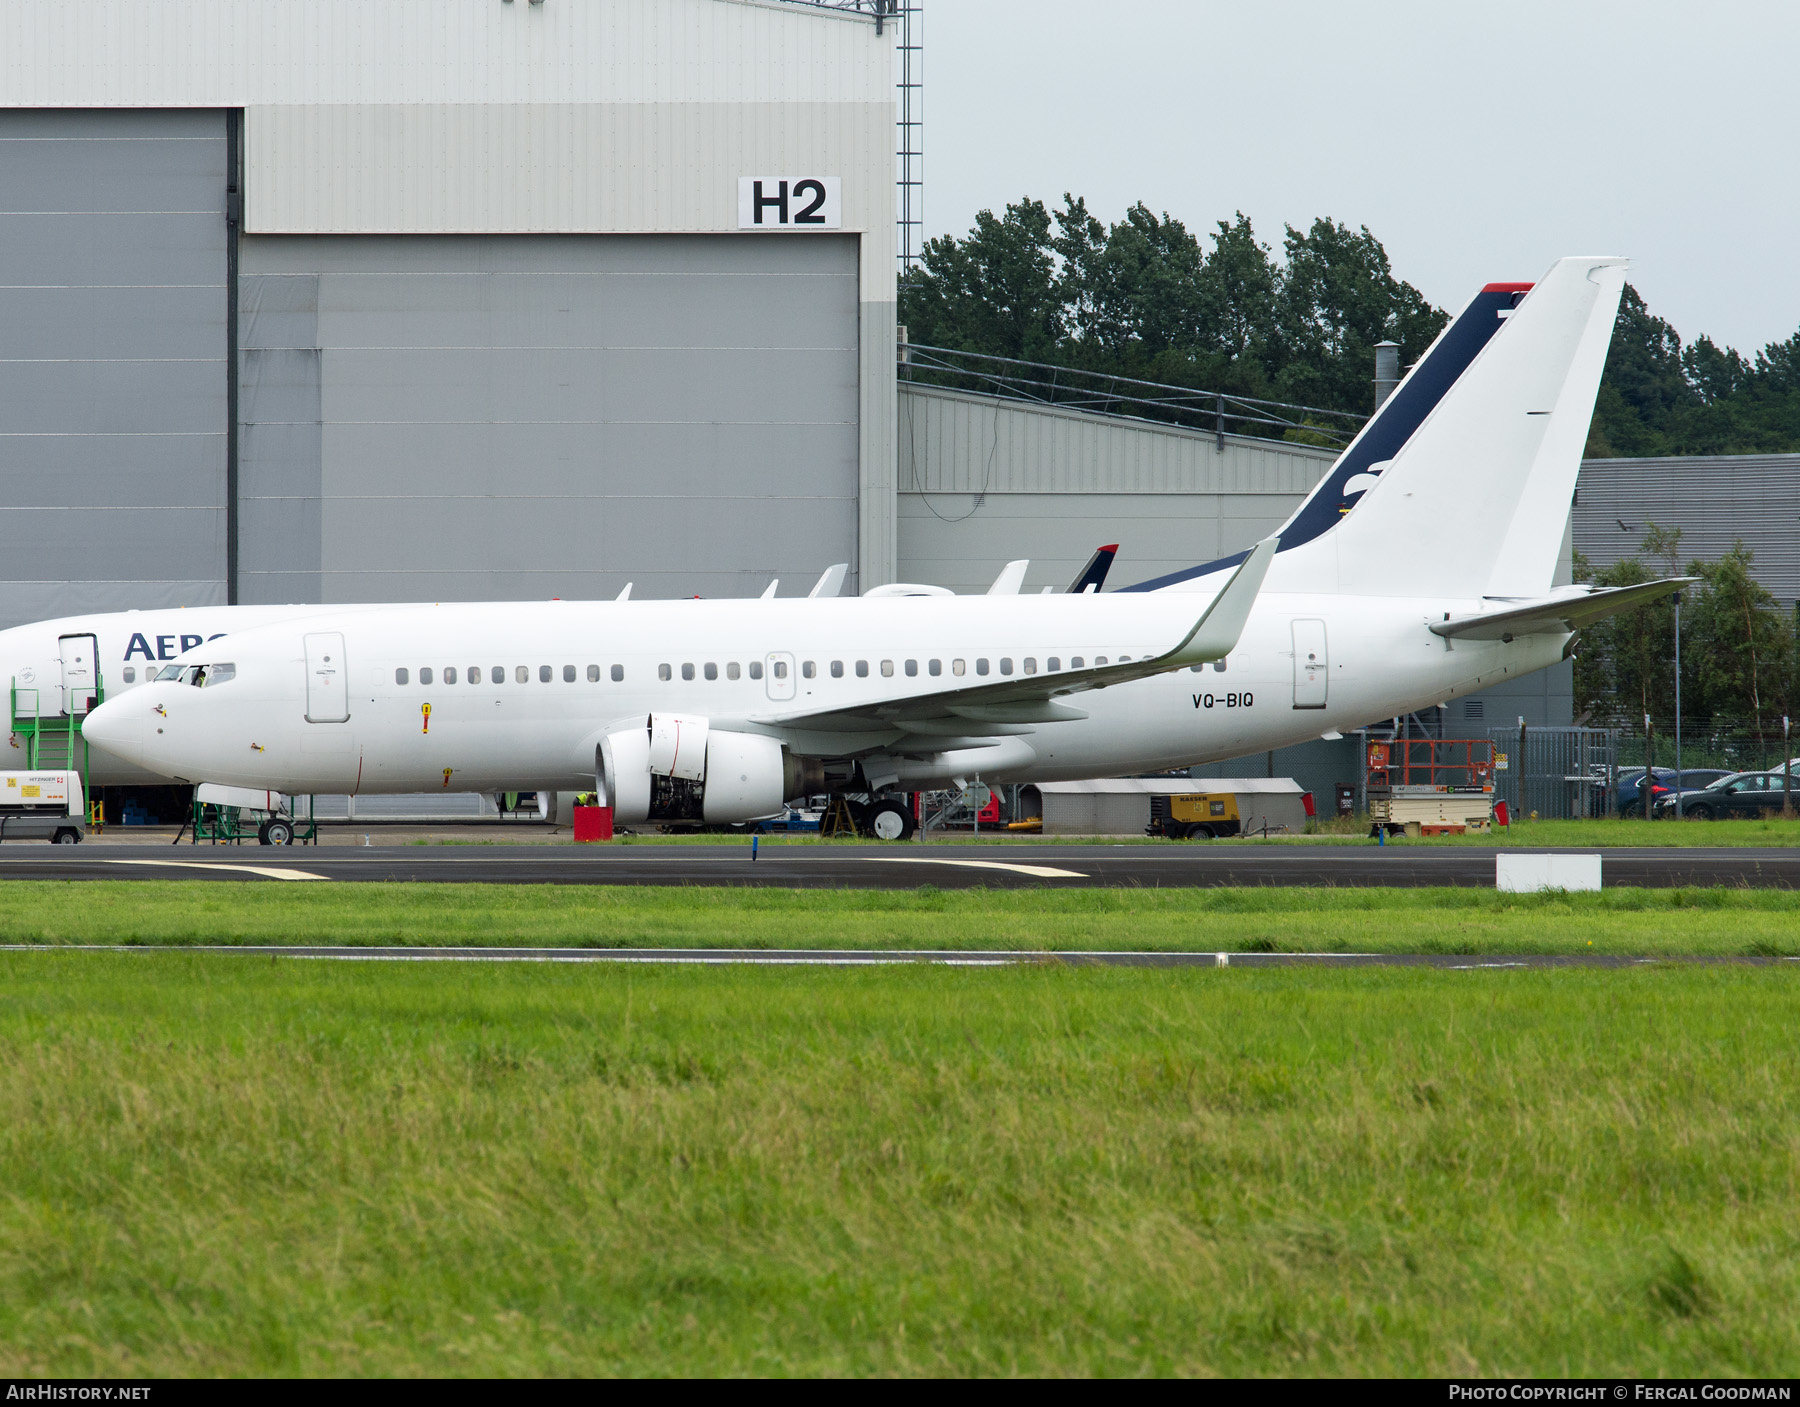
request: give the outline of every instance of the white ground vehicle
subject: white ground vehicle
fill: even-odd
[[[0,841],[33,839],[73,845],[80,842],[85,834],[86,814],[82,780],[76,772],[0,772]]]

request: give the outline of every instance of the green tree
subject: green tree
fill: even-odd
[[[1740,541],[1716,563],[1693,562],[1690,571],[1704,580],[1684,632],[1684,642],[1696,661],[1701,705],[1711,717],[1746,721],[1758,735],[1789,710],[1789,698],[1794,664],[1795,638],[1791,620],[1752,575],[1753,555]]]
[[[920,267],[910,270],[900,284],[901,320],[908,326],[910,339],[921,343],[1030,360],[1052,360],[1063,334],[1063,306],[1056,256],[1050,240],[1051,215],[1040,201],[1029,199],[1007,206],[1003,218],[983,209],[966,240],[944,235],[925,243]]]

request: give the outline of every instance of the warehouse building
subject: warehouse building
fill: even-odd
[[[1800,600],[1800,454],[1770,454],[1594,460],[1584,462],[1573,514],[1573,545],[1597,571],[1633,555],[1644,559],[1648,569],[1661,572],[1671,564],[1645,556],[1641,545],[1649,527],[1680,531],[1677,571],[1684,571],[1692,560],[1717,561],[1741,542],[1752,554],[1752,570],[1757,580],[1788,610]]]
[[[608,596],[632,580],[639,595],[742,594],[846,560],[853,588],[894,578],[895,24],[855,6],[778,0],[268,0],[92,0],[54,6],[0,3],[0,626],[78,611],[172,604]]]

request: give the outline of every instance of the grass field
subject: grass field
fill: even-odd
[[[0,954],[0,1374],[1063,1373],[1694,1375],[1799,1372],[1800,1062],[1792,1036],[1796,976],[1784,970],[1658,968],[1560,972],[638,969],[323,964],[188,954]]]
[[[12,881],[0,883],[0,943],[106,944],[300,943],[617,947],[1082,949],[1470,953],[1725,954],[1800,955],[1800,893],[1770,890],[1618,888],[1596,894],[1527,896],[1472,889],[1212,889],[808,891],[773,889],[534,885]]]

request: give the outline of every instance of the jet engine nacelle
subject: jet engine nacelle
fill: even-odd
[[[744,821],[780,811],[787,798],[806,789],[819,765],[790,757],[774,738],[713,728],[706,719],[687,715],[653,714],[643,727],[609,733],[600,744],[601,779],[618,824],[683,821],[719,824]]]

